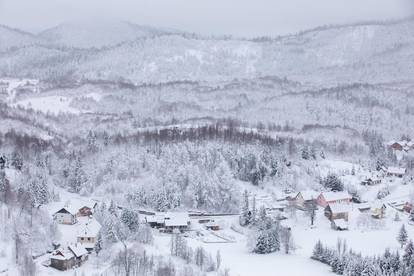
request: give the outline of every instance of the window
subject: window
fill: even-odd
[[[89,241],[91,241],[91,238],[89,237],[86,239]]]
[[[85,240],[83,239],[85,238],[81,237],[81,241]]]

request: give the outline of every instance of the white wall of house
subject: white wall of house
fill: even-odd
[[[76,218],[71,214],[67,213],[56,213],[55,216],[56,221],[61,224],[74,224],[76,222]]]

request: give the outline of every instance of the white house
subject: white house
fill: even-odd
[[[77,221],[77,215],[78,209],[73,207],[74,206],[65,206],[53,214],[54,219],[59,223],[62,224],[75,224]]]
[[[89,251],[93,250],[95,246],[99,232],[101,228],[101,226],[97,220],[93,218],[81,218],[83,219],[87,219],[84,224],[81,225],[78,230],[77,237],[77,242],[81,244]]]
[[[394,167],[388,167],[386,172],[387,174],[387,176],[393,176],[401,178],[405,175],[406,171],[406,168]]]

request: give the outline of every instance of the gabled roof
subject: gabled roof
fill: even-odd
[[[78,258],[88,254],[88,252],[82,244],[78,243],[70,245],[69,244],[68,249]]]
[[[388,173],[395,174],[405,174],[406,170],[406,168],[394,167],[388,167],[387,170]]]
[[[310,201],[308,200],[316,199],[318,196],[318,192],[317,192],[310,190],[304,190],[306,191],[302,191],[298,193],[296,197],[300,196],[298,195],[300,194],[305,201]]]
[[[347,193],[349,192],[322,192],[321,195],[327,201],[335,201],[347,199],[352,199],[352,196]]]
[[[372,202],[371,209],[376,209],[387,208],[386,206],[383,202],[377,201],[373,203]]]
[[[78,209],[72,207],[74,206],[64,206],[54,213],[54,214],[61,213],[69,213],[74,216],[77,214],[78,210]]]
[[[337,220],[333,220],[333,222],[335,225],[337,227],[341,229],[347,229],[348,227],[348,222],[346,220],[342,219],[335,219]]]
[[[52,259],[59,260],[69,260],[75,257],[75,256],[70,250],[56,249],[52,254],[50,258]]]
[[[86,207],[92,209],[96,206],[97,202],[92,200],[86,200],[73,198],[64,205],[64,207],[60,207],[54,214],[58,213],[65,210],[69,213],[73,215],[76,215],[81,208]]]
[[[93,218],[90,218],[78,231],[78,237],[96,237],[98,234],[101,228],[101,226],[97,220]]]

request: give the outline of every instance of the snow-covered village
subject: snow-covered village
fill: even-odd
[[[294,0],[294,7],[284,1],[221,1],[157,0],[145,4],[141,1],[0,0],[0,276],[336,276],[413,276],[414,272],[414,9],[412,1],[400,0],[347,0],[346,6],[337,2]]]

